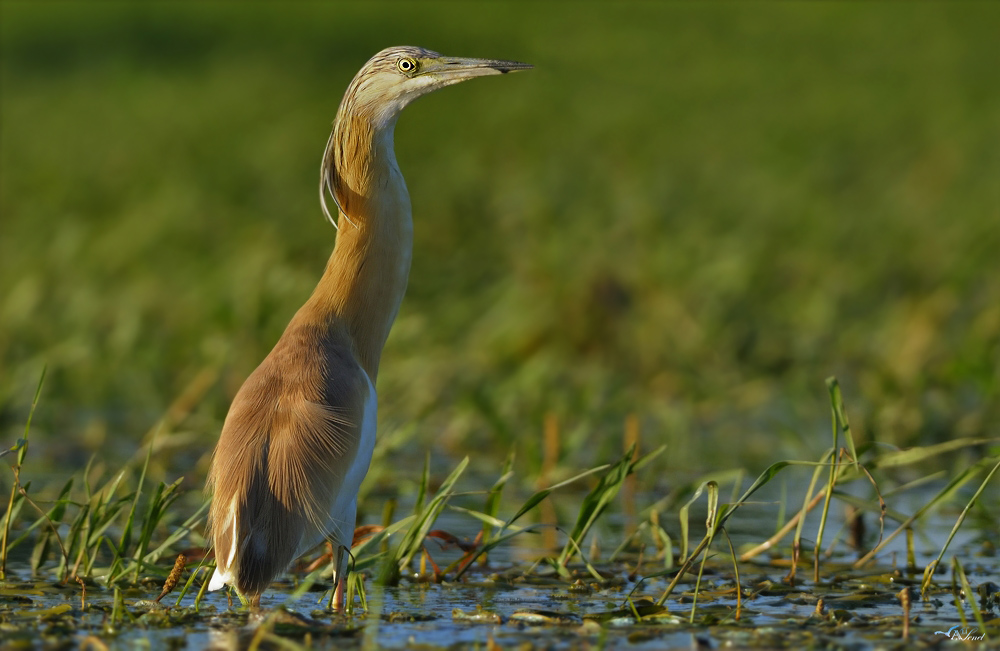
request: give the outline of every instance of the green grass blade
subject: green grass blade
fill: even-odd
[[[857,507],[860,511],[868,513],[879,514],[882,512],[880,506],[868,499],[862,498],[836,489],[834,493],[838,500],[845,504]],[[885,516],[897,522],[904,522],[909,516],[892,508],[886,507],[884,512]]]
[[[716,522],[716,529],[721,528],[726,522],[755,492],[768,483],[783,469],[791,465],[817,465],[810,463],[804,462],[782,461],[773,464],[766,469],[743,494],[737,503],[726,506]],[[693,559],[706,547],[710,537],[706,535],[689,557],[682,561],[676,571],[673,579],[656,602],[660,607],[665,602],[691,564]],[[672,570],[663,571],[648,575],[644,578],[669,574]]]
[[[696,613],[699,592],[705,566],[707,562],[711,545],[715,535],[718,524],[718,497],[719,495],[718,484],[714,482],[708,482],[706,486],[708,493],[707,498],[706,537],[708,542],[705,546],[695,585],[689,622],[693,624]]]
[[[827,386],[830,396],[831,407],[833,414],[834,428],[845,436],[844,438],[856,469],[859,463],[858,455],[843,400],[841,389],[838,381],[834,375],[826,379]],[[835,433],[834,439],[836,448],[837,437]]]
[[[740,619],[742,604],[742,587],[740,575],[738,558],[730,536],[727,529],[720,527],[720,531],[725,535],[733,563],[734,578],[736,585],[736,590],[737,602],[735,616],[736,621]]]
[[[765,470],[743,494],[737,502],[728,506],[723,514],[720,526],[744,503],[758,490],[770,482],[780,471],[789,466],[794,465],[800,465],[802,462],[788,461],[781,461],[774,463]]]
[[[504,488],[507,482],[514,474],[512,470],[515,458],[515,450],[511,449],[502,468],[500,477],[493,485],[490,489],[485,505],[484,512],[495,517],[498,512],[500,504],[500,499]],[[482,533],[482,539],[483,543],[488,542],[496,525],[492,525],[484,522]]]
[[[44,364],[42,369],[29,411],[25,426],[23,438],[23,443],[17,451],[17,466],[20,468],[23,464],[27,453],[28,447],[29,436],[31,425],[40,397],[47,371],[47,364]]]
[[[797,565],[801,548],[801,541],[802,533],[814,492],[824,465],[826,464],[829,456],[835,454],[836,450],[828,450],[821,459],[820,463],[816,465],[813,472],[806,492],[805,493],[802,505],[792,541],[793,551],[793,563],[790,569],[789,577],[794,579],[797,569]],[[829,501],[829,495],[827,495],[825,500]]]
[[[26,456],[31,424],[40,396],[47,370],[47,364],[43,366],[26,422],[23,438],[19,439],[13,447],[3,453],[4,455],[16,453],[17,457],[16,465],[12,469],[15,476],[12,486],[4,521],[2,533],[0,537],[0,579],[6,578],[6,564],[9,551],[8,544],[10,528],[14,511],[15,499],[20,481],[19,473]]]
[[[464,507],[455,506],[449,504],[447,507],[449,510],[465,514],[478,520],[489,527],[500,529],[508,528],[505,522],[487,513],[472,510]]]
[[[64,485],[51,508],[38,522],[60,523],[65,514],[67,507],[70,503],[69,496],[71,490],[75,479],[71,476]],[[48,542],[50,535],[59,538],[57,527],[53,527],[44,534],[43,538]],[[37,573],[47,554],[40,553],[33,571]],[[59,563],[58,574],[62,575],[63,569],[68,563],[68,558],[61,557]]]
[[[988,459],[977,462],[957,475],[930,500],[924,503],[915,513],[904,520],[894,531],[884,538],[882,542],[853,564],[853,568],[860,568],[868,562],[896,537],[936,506],[947,499],[974,477],[978,471],[994,460]]]
[[[111,584],[117,577],[117,570],[123,559],[128,556],[128,550],[131,545],[132,530],[139,501],[142,492],[142,488],[148,468],[156,436],[155,431],[149,445],[131,507],[119,540],[116,557],[113,562],[108,577],[108,583]]]
[[[28,538],[32,531],[41,526],[44,522],[43,518],[38,518],[16,538],[8,543],[7,548],[8,553]],[[19,492],[15,496],[13,507],[7,511],[10,516],[12,521],[16,521],[25,502],[24,496]],[[26,493],[30,489],[31,483],[29,480],[23,487]]]
[[[830,457],[831,461],[827,486],[825,492],[824,504],[820,514],[820,521],[816,537],[814,551],[814,569],[813,582],[818,583],[820,579],[820,563],[823,537],[825,530],[834,489],[837,481],[840,456],[840,444],[839,437],[842,427],[849,435],[850,429],[846,423],[839,384],[833,376],[826,380],[831,399],[832,446]],[[856,453],[852,440],[849,444],[854,463],[857,469]],[[805,521],[804,512],[801,522]],[[808,496],[812,493],[810,489]]]
[[[597,519],[618,493],[629,471],[634,445],[626,453],[619,462],[613,465],[599,480],[597,484],[584,499],[579,510],[576,522],[569,534],[569,539],[563,549],[557,561],[559,566],[564,568],[575,552],[580,549],[582,541],[585,536]]]
[[[210,507],[210,500],[205,500],[195,513],[188,518],[181,526],[176,528],[154,549],[146,554],[143,560],[149,563],[155,562],[160,558],[180,540],[191,533],[194,529],[205,517],[205,511]]]
[[[385,561],[389,554],[380,549],[383,542],[391,535],[412,525],[416,519],[415,515],[411,514],[386,527],[360,543],[351,550],[356,559],[352,566],[352,572],[360,572],[375,565],[379,561]],[[367,554],[368,549],[375,549],[375,553]]]
[[[414,513],[419,516],[424,508],[430,480],[430,453],[425,454],[425,462],[420,483],[418,487],[418,493],[415,502]]]
[[[962,438],[947,441],[937,444],[887,452],[882,454],[870,464],[865,464],[873,469],[877,468],[883,469],[914,464],[935,459],[946,453],[965,448],[985,445],[996,444],[1000,439],[982,439]]]
[[[183,478],[179,478],[172,484],[168,486],[160,482],[149,503],[133,559],[135,564],[133,582],[138,582],[140,572],[147,558],[146,551],[149,546],[155,530],[171,505],[179,496],[176,490]]]
[[[554,485],[538,491],[529,497],[508,521],[508,526],[533,509],[543,500],[556,490],[563,487],[576,482],[585,477],[601,471],[609,467],[605,464],[580,473],[568,479]]]
[[[689,512],[692,505],[698,500],[705,489],[707,482],[699,485],[691,497],[679,510],[678,516],[681,530],[680,534],[681,538],[680,543],[680,562],[685,562],[688,558],[688,551],[690,531],[690,519]]]
[[[988,631],[980,608],[977,599],[977,594],[972,589],[962,565],[957,557],[952,557],[952,567],[954,575],[959,577],[965,597],[969,604],[970,608],[977,623],[981,634],[988,638]]]
[[[921,585],[921,595],[925,594],[933,576],[934,572],[964,521],[969,512],[988,484],[994,475],[1000,467],[1000,461],[989,472],[973,496],[966,504],[949,534],[937,557],[925,569],[924,576]]]
[[[618,494],[627,476],[633,472],[634,468],[644,465],[665,449],[665,445],[635,461],[632,460],[635,448],[634,443],[619,462],[610,467],[583,501],[575,524],[569,535],[569,540],[563,549],[557,562],[560,567],[565,567],[572,556],[582,545],[582,541],[599,517]]]
[[[395,551],[384,565],[379,581],[387,584],[396,583],[402,571],[409,567],[415,555],[420,552],[427,534],[451,495],[453,487],[469,463],[469,458],[465,457],[444,481],[426,507],[415,513],[417,517],[400,542]],[[429,470],[425,470],[425,478],[422,484],[429,483]]]

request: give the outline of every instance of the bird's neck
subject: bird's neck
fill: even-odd
[[[341,114],[336,120],[333,137],[335,174],[334,190],[341,210],[338,220],[339,228],[334,249],[323,276],[310,299],[300,312],[300,316],[326,324],[332,330],[343,330],[352,341],[359,362],[374,383],[377,375],[381,353],[405,292],[411,262],[413,231],[409,195],[395,159],[393,144],[394,124],[376,125],[362,116]]]

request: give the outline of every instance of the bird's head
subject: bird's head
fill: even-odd
[[[333,198],[340,212],[347,216],[352,193],[357,195],[358,189],[344,179],[346,173],[366,170],[372,142],[389,143],[388,156],[394,161],[391,149],[393,126],[401,111],[413,100],[434,90],[475,77],[499,74],[531,68],[528,64],[513,61],[447,57],[419,47],[401,46],[385,49],[373,56],[360,70],[350,84],[341,103],[333,129],[324,152],[320,173],[320,199],[324,214],[336,225],[326,203],[327,192]]]
[[[361,69],[352,81],[344,98],[341,109],[369,115],[377,128],[393,124],[402,109],[414,99],[437,89],[475,77],[500,74],[533,67],[528,64],[513,61],[448,57],[423,48],[408,46],[398,46],[385,49],[373,56]]]

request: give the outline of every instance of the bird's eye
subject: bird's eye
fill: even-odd
[[[397,67],[399,71],[405,74],[411,74],[417,70],[417,64],[415,60],[410,58],[400,58],[397,63]]]

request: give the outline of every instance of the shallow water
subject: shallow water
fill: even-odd
[[[787,569],[780,562],[740,563],[740,580],[744,596],[740,620],[733,618],[737,606],[732,565],[711,563],[703,576],[694,624],[689,623],[695,575],[681,583],[660,612],[644,600],[658,597],[668,582],[664,579],[647,580],[632,597],[646,616],[640,624],[623,608],[627,593],[637,584],[628,577],[635,563],[599,566],[607,578],[600,585],[580,569],[576,585],[562,580],[542,565],[525,576],[525,567],[492,567],[490,573],[472,574],[467,583],[402,582],[399,586],[383,588],[366,582],[370,614],[344,617],[325,613],[323,592],[310,592],[293,604],[284,604],[293,584],[282,582],[262,598],[263,614],[254,616],[219,592],[207,595],[196,613],[193,594],[185,596],[177,608],[173,594],[164,601],[171,609],[152,609],[148,602],[158,591],[157,585],[125,591],[125,603],[131,615],[116,627],[110,626],[114,594],[97,586],[88,588],[85,608],[81,609],[80,587],[40,582],[7,581],[0,590],[0,616],[4,648],[36,648],[79,644],[96,635],[110,648],[246,648],[262,625],[295,642],[319,648],[486,648],[489,640],[502,647],[518,647],[526,642],[557,649],[629,646],[636,649],[689,648],[700,644],[792,649],[807,645],[834,648],[882,648],[902,641],[902,609],[897,593],[906,585],[913,591],[909,644],[937,644],[956,626],[973,638],[981,634],[966,604],[967,625],[963,625],[949,588],[950,573],[941,573],[926,602],[917,597],[920,575],[880,565],[863,570],[851,570],[846,557],[824,563],[824,581],[817,585],[801,579],[811,575],[811,569],[802,566],[796,587],[781,583]],[[959,553],[973,588],[999,580],[1000,560],[965,546]],[[982,602],[987,626],[996,635],[996,599]],[[272,623],[282,605],[302,617],[284,616]],[[825,602],[823,616],[815,615],[819,597]],[[931,559],[926,554],[917,560],[921,566]]]
[[[851,569],[856,555],[842,550],[822,562],[822,582],[812,584],[812,565],[800,565],[796,585],[783,583],[788,571],[788,539],[781,542],[781,550],[738,565],[743,599],[737,620],[736,577],[721,540],[712,547],[720,555],[706,564],[693,623],[691,617],[696,574],[686,576],[660,610],[650,603],[661,595],[672,574],[637,584],[637,578],[663,569],[662,561],[653,561],[651,546],[642,562],[634,552],[611,563],[596,564],[605,579],[597,581],[580,566],[574,568],[574,580],[566,581],[538,559],[546,555],[540,535],[524,535],[491,553],[489,567],[472,570],[461,583],[403,580],[398,586],[382,587],[366,580],[369,613],[343,617],[326,612],[326,585],[319,584],[294,603],[287,603],[296,577],[288,577],[263,596],[261,615],[252,615],[221,593],[207,594],[196,611],[194,590],[177,602],[176,593],[163,599],[167,609],[148,604],[160,591],[158,580],[122,592],[128,614],[113,626],[114,593],[97,585],[88,585],[83,608],[79,584],[62,586],[17,573],[27,559],[11,559],[12,579],[0,583],[0,638],[3,648],[44,648],[90,644],[91,635],[112,649],[153,648],[246,648],[262,630],[312,648],[487,648],[491,642],[508,649],[529,643],[555,649],[602,648],[656,649],[730,646],[758,648],[796,648],[805,647],[873,649],[903,645],[900,589],[911,587],[910,638],[904,646],[941,644],[951,633],[975,638],[982,635],[966,603],[964,624],[951,591],[950,558],[960,558],[973,589],[992,591],[1000,581],[1000,563],[982,533],[967,521],[952,543],[926,601],[919,598],[920,571],[906,572],[906,539],[901,535],[862,570]],[[737,548],[761,542],[775,529],[776,506],[763,501],[744,506],[726,525]],[[922,568],[936,557],[956,519],[951,510],[923,518],[913,537],[917,568]],[[594,531],[604,559],[621,539],[627,524],[621,516],[608,514]],[[479,527],[467,517],[447,510],[434,526],[460,537],[472,539]],[[998,636],[997,597],[980,601],[988,633]],[[429,542],[426,546],[442,569],[462,554]],[[843,520],[833,511],[824,548],[835,538]],[[625,606],[631,590],[633,601],[643,616],[639,623]],[[911,513],[926,495],[913,497],[914,505],[895,503],[895,507]],[[869,544],[877,542],[877,523],[869,517]],[[803,531],[816,532],[818,516],[810,515]],[[692,523],[704,522],[704,515],[691,514]],[[690,538],[698,541],[702,532],[695,529]],[[817,614],[818,599],[823,599],[823,613]],[[811,551],[814,543],[804,539],[804,548]],[[834,549],[847,550],[842,540]],[[292,614],[281,615],[282,605]]]
[[[901,608],[895,593],[908,579],[885,574],[847,579],[835,587],[804,585],[792,589],[780,584],[745,602],[739,623],[731,619],[736,595],[717,593],[733,584],[725,577],[709,577],[703,584],[696,624],[687,624],[691,595],[680,593],[666,602],[668,610],[639,625],[625,613],[607,614],[621,606],[627,584],[621,587],[579,591],[560,585],[474,583],[458,585],[407,584],[391,588],[369,587],[369,605],[382,616],[335,617],[311,610],[311,599],[303,599],[293,608],[310,620],[280,624],[281,634],[305,643],[307,633],[317,649],[374,644],[379,648],[411,648],[416,645],[434,648],[485,647],[489,639],[502,646],[517,646],[526,641],[552,648],[573,648],[605,642],[614,647],[628,643],[631,648],[691,647],[693,639],[708,641],[712,646],[793,647],[815,642],[870,649],[901,638]],[[79,610],[79,595],[45,586],[22,586],[20,592],[32,603],[9,603],[10,587],[3,591],[6,644],[18,646],[49,646],[97,635],[112,648],[132,648],[145,639],[155,648],[235,648],[247,645],[262,620],[229,610],[224,595],[212,595],[203,602],[200,615],[193,612],[193,597],[185,598],[172,616],[144,615],[145,608],[134,597],[125,598],[137,622],[120,626],[117,632],[106,627],[113,600],[107,593],[91,593],[86,610]],[[931,644],[944,637],[941,633],[961,623],[949,594],[934,594],[930,601],[913,603],[911,638]],[[826,617],[814,616],[820,594],[826,602]],[[282,595],[274,593],[263,603],[266,610],[281,602]],[[753,570],[745,580],[758,588],[761,574]],[[466,621],[453,616],[455,608],[480,620]],[[646,592],[656,592],[663,584],[653,583]],[[985,569],[996,576],[996,563]],[[483,612],[497,615],[489,622]],[[975,635],[975,624],[965,627]]]

